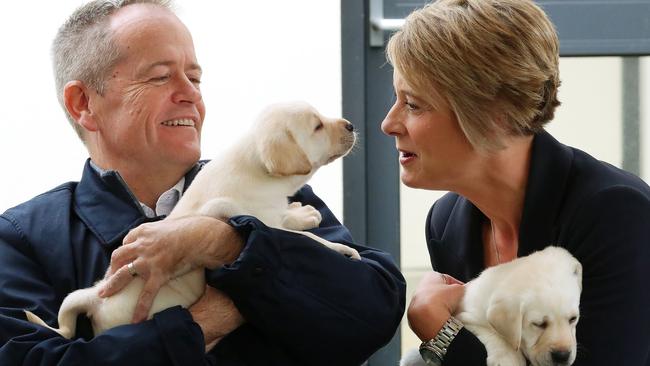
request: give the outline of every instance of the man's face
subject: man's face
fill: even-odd
[[[165,9],[150,5],[131,5],[120,10],[112,16],[110,26],[114,33],[114,39],[119,46],[121,58],[108,77],[103,95],[93,95],[89,102],[89,107],[97,124],[98,132],[97,149],[98,159],[108,165],[128,165],[150,169],[180,168],[189,169],[200,157],[200,133],[205,114],[205,109],[199,87],[201,70],[197,62],[190,33],[177,17]]]

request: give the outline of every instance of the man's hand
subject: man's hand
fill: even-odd
[[[225,336],[236,329],[244,323],[244,319],[234,305],[230,298],[221,292],[207,285],[206,290],[201,298],[189,308],[189,310],[195,322],[200,326],[204,336],[206,347],[205,352],[207,353],[212,348]]]
[[[112,253],[111,262],[104,284],[99,293],[101,297],[108,297],[118,292],[133,279],[133,270],[145,283],[135,310],[133,322],[145,320],[158,290],[171,279],[197,268],[214,268],[233,261],[237,258],[243,246],[243,241],[234,229],[225,222],[207,216],[189,216],[176,219],[167,219],[157,222],[143,224],[129,232],[123,241],[123,245]],[[126,266],[133,262],[131,270]]]
[[[444,324],[456,310],[464,294],[464,288],[463,283],[448,275],[444,275],[437,272],[426,274],[420,282],[410,303],[407,314],[409,325],[416,335],[423,341],[429,340],[435,337]]]

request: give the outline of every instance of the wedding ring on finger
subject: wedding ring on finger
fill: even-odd
[[[134,263],[132,262],[131,262],[127,265],[127,269],[129,273],[132,277],[134,277],[138,276],[138,274],[134,267]]]

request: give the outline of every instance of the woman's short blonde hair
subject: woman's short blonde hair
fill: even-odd
[[[559,83],[559,43],[554,27],[544,12],[531,0],[439,0],[409,14],[403,27],[390,38],[386,49],[388,60],[419,96],[433,99],[437,93],[449,104],[468,140],[477,148],[496,149],[501,148],[503,135],[530,135],[543,129],[543,125],[553,118],[555,108],[560,104],[557,98]],[[428,100],[434,108],[436,101]]]

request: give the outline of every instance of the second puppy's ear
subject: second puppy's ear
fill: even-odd
[[[489,323],[515,350],[519,350],[521,344],[521,340],[523,321],[523,301],[516,296],[507,296],[507,294],[496,294],[491,297],[487,312],[487,319]]]
[[[573,274],[575,278],[578,283],[579,288],[582,292],[582,274],[583,272],[581,263],[576,260],[574,264],[573,270]]]
[[[283,128],[283,131],[264,136],[258,145],[258,154],[268,173],[275,176],[306,175],[311,173],[312,167],[311,163],[303,150],[296,141],[291,131]]]
[[[68,82],[64,87],[63,94],[63,99],[65,107],[68,113],[74,120],[78,124],[84,129],[90,131],[97,131],[98,127],[93,114],[90,108],[90,91],[83,82],[76,80]]]

